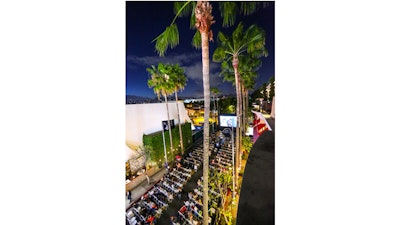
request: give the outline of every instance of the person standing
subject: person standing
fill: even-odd
[[[129,190],[127,193],[127,197],[129,201],[130,204],[131,201],[131,192]]]
[[[178,190],[177,196],[180,201],[181,198],[181,194],[182,190],[180,187]]]

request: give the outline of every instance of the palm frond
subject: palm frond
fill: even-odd
[[[225,50],[230,52],[232,53],[234,52],[234,48],[233,45],[232,40],[223,33],[221,32],[219,32],[218,35],[218,42],[221,47],[225,48]]]
[[[171,24],[173,25],[168,26],[163,33],[162,33],[152,41],[152,42],[156,41],[155,49],[160,56],[164,56],[167,49],[168,49],[169,46],[171,49],[175,47],[179,44],[179,33],[178,28],[176,24]]]
[[[218,43],[222,45],[229,41],[229,39],[225,36],[223,32],[219,32],[217,36],[218,40]]]
[[[188,16],[191,12],[192,8],[191,8],[189,3],[192,1],[177,1],[173,3],[174,13],[177,17],[181,17]]]
[[[243,27],[244,27],[242,22],[240,22],[235,30],[233,31],[232,36],[233,41],[234,49],[239,50],[241,49],[243,45],[243,41],[247,40],[243,38]]]
[[[237,3],[235,2],[219,2],[219,7],[221,14],[222,19],[223,17],[223,21],[222,26],[225,27],[229,27],[235,24],[236,18],[238,11]]]
[[[246,16],[250,15],[256,12],[257,8],[257,2],[241,2],[240,11],[240,13]]]
[[[214,52],[212,59],[215,62],[221,62],[225,59],[226,55],[226,53],[225,49],[221,47],[217,47],[217,48]]]
[[[194,1],[191,7],[192,9],[190,20],[190,29],[196,29],[196,25],[195,27],[196,21],[195,12],[196,4]]]
[[[193,46],[197,49],[201,49],[201,35],[199,31],[197,30],[192,39],[192,46]]]

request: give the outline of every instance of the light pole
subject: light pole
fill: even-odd
[[[165,160],[166,166],[168,169],[168,163],[166,149],[165,139],[164,130],[165,124],[163,120],[162,123],[162,132],[163,140],[164,150]]]

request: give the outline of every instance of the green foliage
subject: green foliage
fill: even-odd
[[[153,149],[152,146],[148,145],[140,145],[138,148],[140,152],[144,153],[146,158],[145,165],[146,163],[146,169],[147,169],[151,166],[149,165],[153,165],[157,163],[157,160],[154,160],[157,158],[156,153]]]
[[[227,196],[228,190],[228,189],[232,190],[233,188],[233,181],[232,170],[228,170],[224,172],[220,172],[216,170],[215,170],[213,175],[210,179],[209,183],[211,190],[213,190],[219,193],[220,193],[221,201],[221,205],[218,210],[218,215],[216,219],[218,225],[219,224],[232,224],[232,220],[233,216],[232,213],[231,204],[225,204],[232,200],[231,196]],[[210,197],[213,202],[217,202],[217,199],[215,195],[210,195]]]
[[[172,25],[166,27],[165,31],[155,38],[152,42],[156,41],[156,43],[155,47],[160,56],[164,56],[168,46],[172,49],[178,45],[179,43],[179,33],[178,28],[176,24],[170,24]]]
[[[235,113],[236,111],[236,98],[230,97],[226,98],[220,99],[219,104],[219,106],[221,114],[228,114]]]
[[[147,70],[151,77],[148,81],[148,86],[154,90],[159,98],[161,93],[165,97],[179,90],[183,90],[187,82],[187,78],[184,74],[184,70],[177,64],[173,65],[169,64],[165,64],[159,63],[157,68],[153,65],[149,68]]]
[[[162,95],[166,98],[166,96],[171,94],[175,91],[175,87],[171,80],[166,76],[165,71],[169,65],[165,65],[161,63],[159,63],[157,68],[153,65],[149,68],[146,69],[151,76],[151,77],[148,81],[148,86],[153,89],[154,93],[156,93],[158,97],[159,98],[161,94]]]
[[[191,12],[192,8],[188,7],[188,5],[190,1],[185,2],[183,1],[177,1],[175,2],[174,3],[174,13],[177,17],[181,17],[188,16]]]
[[[244,38],[248,40],[249,40],[247,48],[247,53],[253,57],[258,58],[263,56],[266,57],[268,56],[268,52],[266,48],[265,47],[265,31],[256,25],[251,25],[246,31],[245,35],[244,33]]]
[[[179,42],[179,33],[175,21],[178,17],[190,16],[190,28],[194,30],[196,21],[195,17],[196,1],[179,1],[174,3],[173,9],[175,16],[170,25],[166,28],[164,32],[154,39],[152,42],[156,41],[155,49],[160,56],[164,56],[168,48],[174,48]],[[241,2],[239,6],[239,2],[219,2],[219,7],[222,19],[223,27],[229,27],[235,24],[237,15],[239,12],[244,15],[250,15],[255,13],[260,3],[256,2]],[[196,48],[200,48],[196,38],[197,34],[195,34],[192,43]],[[212,3],[213,5],[218,3]]]
[[[222,191],[226,193],[228,189],[232,189],[232,171],[230,170],[231,171],[228,170],[224,172],[221,172],[215,169],[214,174],[211,178],[210,176],[210,186],[212,189],[213,190],[218,191]]]
[[[236,56],[242,55],[246,50],[248,55],[252,56],[254,58],[258,58],[262,56],[267,56],[267,51],[265,47],[265,31],[256,25],[252,25],[244,31],[244,26],[242,22],[237,25],[231,36],[227,36],[221,32],[218,33],[218,46],[214,53],[213,58],[214,61],[219,62],[226,60],[230,60],[227,55]],[[225,55],[225,57],[221,57],[223,56],[222,51]]]
[[[175,64],[166,68],[168,69],[162,72],[166,73],[165,74],[169,75],[170,80],[175,88],[175,92],[180,91],[178,90],[183,90],[187,83],[187,78],[184,74],[184,69],[179,66],[178,64]]]
[[[196,31],[196,32],[192,39],[192,46],[193,46],[197,49],[201,49],[201,35],[199,31]]]
[[[241,14],[245,15],[245,16],[253,14],[256,11],[257,7],[257,3],[255,2],[241,2],[241,6],[240,8]]]
[[[220,92],[220,90],[216,87],[211,87],[211,92],[215,95],[219,94]]]
[[[261,67],[262,63],[260,59],[258,58],[253,58],[249,56],[244,56],[242,55],[238,57],[240,62],[238,66],[238,70],[241,77],[241,80],[246,90],[250,90],[254,88],[255,82],[256,79],[258,75],[257,72]],[[223,77],[223,81],[230,82],[234,85],[235,85],[235,80],[233,64],[228,61],[222,61],[221,66],[221,71],[219,75]]]
[[[159,163],[165,161],[164,156],[164,148],[163,141],[162,132],[156,132],[156,133],[145,135],[147,134],[143,134],[143,146],[149,146],[149,149],[151,149],[151,153],[150,153],[152,161]],[[169,131],[165,131],[164,133],[166,145],[167,155],[169,161],[173,160],[175,155],[179,153],[177,150],[180,142],[179,139],[179,130],[177,126],[172,129],[173,141],[173,148],[176,149],[171,155],[170,145],[168,145],[169,141]],[[192,138],[191,123],[186,123],[182,125],[182,132],[184,149],[187,149],[192,143]]]
[[[267,51],[265,47],[265,33],[262,29],[255,25],[252,25],[244,31],[244,27],[243,23],[239,23],[235,30],[233,32],[231,36],[227,36],[221,32],[218,33],[218,46],[213,54],[213,61],[217,62],[221,62],[221,69],[220,76],[224,77],[223,81],[232,82],[233,85],[243,85],[244,89],[241,91],[246,91],[254,88],[255,82],[257,75],[256,71],[261,67],[261,61],[259,58],[262,56],[267,56]],[[238,72],[236,75],[233,67],[234,61],[238,66]],[[236,76],[240,80],[239,84],[236,84]]]
[[[191,15],[190,16],[190,28],[193,29],[195,28],[195,21],[196,23],[195,17],[195,13],[196,1],[185,1],[187,2],[181,1],[176,1],[178,2],[174,2],[174,14],[176,15],[171,24],[174,24],[176,19],[179,17],[183,17]]]
[[[215,62],[221,62],[226,56],[226,54],[225,49],[224,49],[221,47],[217,47],[217,48],[214,52],[212,60]]]
[[[244,26],[242,22],[240,22],[236,28],[232,33],[232,37],[231,40],[233,41],[233,45],[234,49],[233,54],[235,54],[239,55],[240,50],[245,47],[243,43],[243,41],[247,41],[248,40],[243,40],[243,30]]]
[[[250,137],[246,136],[244,138],[243,136],[243,141],[242,146],[243,144],[243,149],[245,150],[247,154],[249,153],[251,149],[253,144]]]
[[[252,100],[255,100],[257,98],[264,98],[265,101],[267,98],[267,94],[266,89],[268,84],[266,83],[264,83],[261,87],[253,92],[251,96]],[[258,101],[257,103],[259,103]]]
[[[219,2],[219,7],[221,14],[222,19],[223,17],[223,21],[222,26],[225,27],[229,27],[235,24],[236,18],[237,15],[239,10],[236,2],[229,2],[223,1],[225,2]]]

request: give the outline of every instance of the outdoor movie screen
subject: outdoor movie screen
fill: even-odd
[[[219,126],[224,127],[236,127],[237,122],[237,118],[236,115],[225,115],[221,114],[220,116],[219,114]]]

